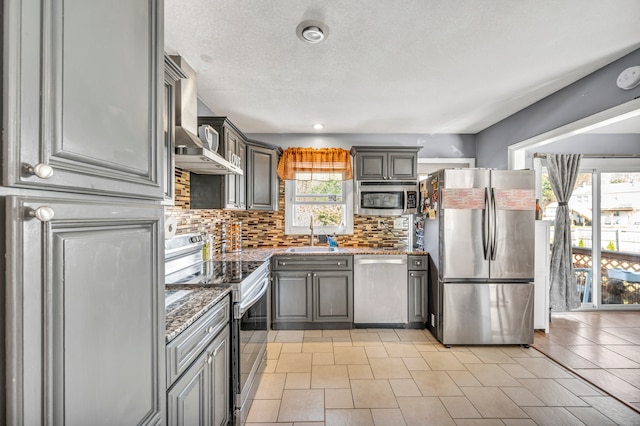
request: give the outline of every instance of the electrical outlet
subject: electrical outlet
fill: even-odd
[[[381,228],[379,229],[383,228],[384,225],[384,221],[382,220],[378,220],[378,228]]]

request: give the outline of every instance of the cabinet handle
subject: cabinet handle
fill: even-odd
[[[47,222],[54,218],[54,210],[47,206],[42,206],[34,210],[30,210],[28,214],[30,217],[34,217],[42,222]]]
[[[40,178],[45,179],[50,178],[53,174],[53,168],[47,164],[40,163],[33,166],[25,165],[27,172]]]

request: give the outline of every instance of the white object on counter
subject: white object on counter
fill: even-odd
[[[164,226],[165,230],[165,240],[169,240],[171,239],[175,236],[177,227],[177,220],[175,217],[171,216],[165,216],[165,222]]]

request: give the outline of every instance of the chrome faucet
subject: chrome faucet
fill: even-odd
[[[310,246],[314,247],[314,217],[312,213],[310,216],[310,222],[309,226],[310,232]]]

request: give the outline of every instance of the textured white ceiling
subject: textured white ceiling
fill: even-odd
[[[476,133],[622,56],[640,47],[640,1],[632,0],[416,0],[165,0],[165,48],[168,53],[182,55],[198,74],[198,95],[215,114],[228,116],[244,133],[314,133],[312,123],[325,123],[324,133]],[[322,21],[329,27],[329,35],[322,44],[306,45],[296,35],[296,26],[307,18]]]

